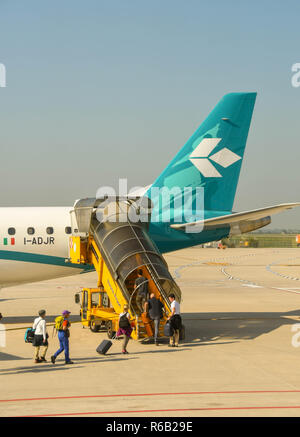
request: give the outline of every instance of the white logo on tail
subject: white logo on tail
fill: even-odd
[[[204,138],[193,151],[189,158],[192,163],[199,171],[204,177],[222,177],[222,176],[211,162],[211,160],[225,168],[226,168],[238,161],[242,158],[236,154],[225,147],[215,154],[211,155],[212,152],[221,140],[221,138]]]

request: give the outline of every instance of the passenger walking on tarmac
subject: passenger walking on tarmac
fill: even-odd
[[[122,353],[124,354],[128,354],[127,347],[132,331],[132,328],[130,322],[130,315],[128,311],[129,307],[126,303],[123,308],[123,312],[120,314],[119,319],[119,328],[116,335],[118,337],[122,335],[124,336],[122,347]]]
[[[46,328],[46,319],[45,321],[46,311],[41,309],[39,312],[39,317],[34,320],[33,326],[34,332],[34,336],[32,344],[35,348],[34,353],[34,362],[37,363],[46,362],[46,355],[48,348],[48,339],[47,341],[48,336]],[[39,356],[41,346],[43,349],[41,356]]]
[[[175,300],[175,296],[172,292],[169,296],[169,300],[171,304],[171,310],[172,312],[168,319],[169,320],[170,320],[171,327],[173,328],[173,334],[170,338],[169,348],[170,347],[178,347],[179,341],[180,331],[181,325],[182,327],[182,322],[180,314],[180,307],[179,303]]]
[[[157,347],[159,344],[158,340],[159,336],[159,332],[160,320],[163,316],[163,310],[164,306],[160,300],[156,298],[154,293],[150,293],[150,299],[146,302],[145,306],[146,310],[149,314],[149,317],[153,320],[154,324],[155,331],[154,336],[154,341]]]
[[[58,355],[64,351],[65,355],[65,364],[72,364],[74,363],[70,360],[69,353],[69,341],[70,333],[69,328],[71,325],[68,319],[70,314],[71,313],[67,310],[66,310],[62,312],[62,317],[55,319],[61,319],[57,321],[59,325],[57,330],[58,332],[58,338],[60,343],[60,347],[51,358],[51,361],[54,365],[56,359]]]
[[[138,271],[138,276],[136,280],[135,281],[134,290],[137,290],[136,301],[136,303],[141,313],[143,313],[145,304],[148,298],[148,280],[143,276],[143,272],[140,268]]]

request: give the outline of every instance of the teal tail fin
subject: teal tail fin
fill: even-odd
[[[224,96],[200,126],[149,189],[147,195],[151,198],[151,187],[161,188],[165,187],[171,190],[175,187],[179,187],[182,191],[185,187],[195,188],[202,187],[204,192],[204,211],[232,211],[238,181],[256,97],[256,93],[231,93]]]

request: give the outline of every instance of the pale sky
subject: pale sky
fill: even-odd
[[[150,185],[196,129],[222,96],[229,92],[254,91],[258,94],[235,202],[236,212],[286,202],[300,201],[299,184],[300,144],[300,88],[291,87],[292,65],[300,61],[299,40],[300,3],[296,1],[271,1],[267,0],[247,2],[234,1],[128,0],[63,0],[42,1],[38,0],[0,0],[0,62],[6,66],[7,88],[0,88],[0,111],[1,183],[0,206],[72,205],[75,199],[94,195],[101,185],[117,186],[118,179],[127,177],[131,186]],[[300,209],[275,216],[271,227],[300,227]]]

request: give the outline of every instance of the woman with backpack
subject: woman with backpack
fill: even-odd
[[[123,312],[120,314],[119,319],[119,328],[116,335],[118,337],[122,335],[124,336],[122,347],[122,353],[124,354],[128,354],[127,349],[126,349],[132,332],[132,328],[130,322],[130,315],[128,311],[129,307],[126,303],[123,308]]]
[[[33,325],[33,329],[34,335],[32,344],[35,349],[34,352],[34,362],[36,363],[47,362],[46,357],[45,359],[48,348],[48,336],[46,328],[46,319],[45,321],[46,311],[41,309],[39,312],[39,317],[35,319]],[[40,357],[39,356],[41,347],[43,347],[43,351]]]

